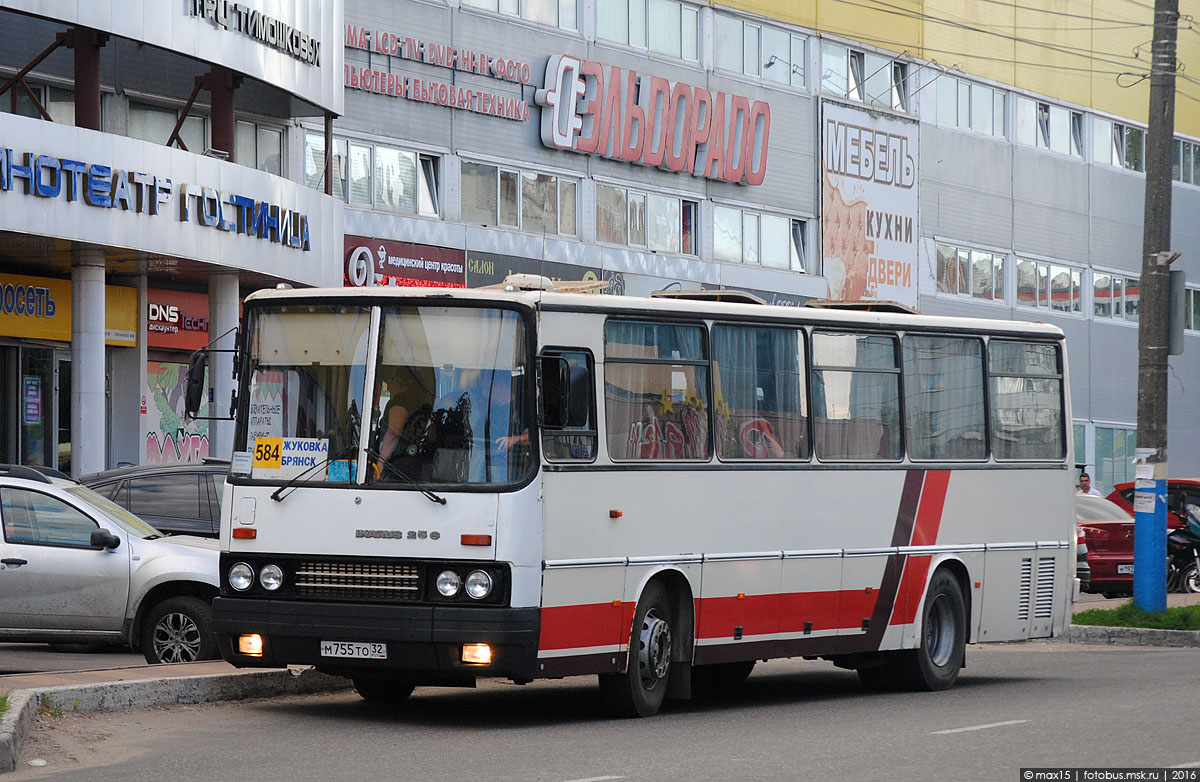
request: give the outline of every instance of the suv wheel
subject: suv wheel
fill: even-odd
[[[191,596],[177,596],[165,600],[153,607],[148,614],[142,628],[141,647],[146,660],[151,664],[164,663],[181,663],[212,659],[217,656],[216,640],[213,632],[211,608],[207,602]]]

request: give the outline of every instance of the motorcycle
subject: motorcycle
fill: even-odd
[[[1167,570],[1167,591],[1194,593],[1200,593],[1200,506],[1189,504],[1186,508],[1187,513],[1186,526],[1172,531],[1167,538],[1168,561]]]

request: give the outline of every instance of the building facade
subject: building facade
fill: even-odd
[[[315,3],[292,19],[279,3],[191,1],[169,8],[137,3],[145,22],[137,35],[52,11],[59,2],[0,2],[6,15],[42,37],[78,24],[111,34],[101,51],[102,141],[188,166],[218,166],[197,185],[227,194],[236,175],[253,177],[261,198],[320,222],[320,248],[303,252],[245,236],[174,219],[168,236],[152,216],[116,213],[86,237],[56,226],[100,210],[67,200],[0,192],[8,202],[63,210],[39,223],[0,212],[12,243],[48,241],[44,265],[22,263],[13,273],[62,279],[80,274],[75,247],[109,246],[108,285],[145,285],[145,317],[172,312],[151,306],[155,290],[204,297],[208,278],[236,268],[242,290],[283,280],[298,284],[479,286],[499,283],[511,271],[607,282],[609,292],[639,295],[666,288],[737,288],[784,305],[825,298],[895,300],[929,313],[1047,321],[1063,327],[1068,337],[1076,454],[1102,488],[1131,477],[1136,417],[1137,336],[1150,7],[1121,0],[1102,0],[1081,8],[978,0],[897,4],[876,0],[698,3],[681,0],[355,0]],[[1200,195],[1200,91],[1184,71],[1179,82],[1173,230],[1188,279],[1185,354],[1171,359],[1171,470],[1176,475],[1200,473],[1195,403],[1200,372],[1200,268],[1193,252]],[[195,154],[218,111],[209,102],[180,122],[194,78],[209,69],[195,60],[243,77],[234,101],[237,142],[232,162]],[[148,428],[173,439],[174,457],[191,458],[194,434],[153,403],[136,412],[142,444]],[[50,109],[71,80],[70,57],[38,63],[24,80],[39,83]],[[171,386],[184,354],[150,347],[142,389]],[[39,54],[38,35],[6,35],[0,65],[16,73]],[[82,156],[68,145],[44,152],[43,119],[0,118],[41,155]],[[24,335],[0,332],[10,352],[6,394],[25,394]],[[290,26],[282,49],[246,32],[252,12]],[[108,326],[152,345],[171,324]],[[109,387],[110,429],[123,430],[135,415]],[[1179,62],[1200,54],[1200,38],[1181,35]],[[197,142],[162,148],[174,124]],[[162,176],[191,184],[197,176],[165,170]],[[72,340],[49,340],[60,361]],[[107,463],[130,457],[114,443]],[[25,147],[7,140],[20,165]]]

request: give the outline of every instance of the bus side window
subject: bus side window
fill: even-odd
[[[583,350],[554,350],[544,352],[541,360],[542,448],[548,461],[591,461],[595,460],[598,435],[596,427],[593,363],[590,352]]]

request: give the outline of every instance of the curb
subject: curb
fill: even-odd
[[[174,704],[190,704],[333,691],[350,687],[350,680],[309,669],[256,670],[162,679],[151,679],[21,690],[9,693],[8,708],[0,721],[0,773],[14,771],[25,735],[40,709],[67,712],[85,712],[118,710]]]
[[[1070,624],[1063,635],[1063,640],[1073,643],[1137,646],[1168,647],[1200,647],[1200,632],[1194,631],[1098,626]]]

